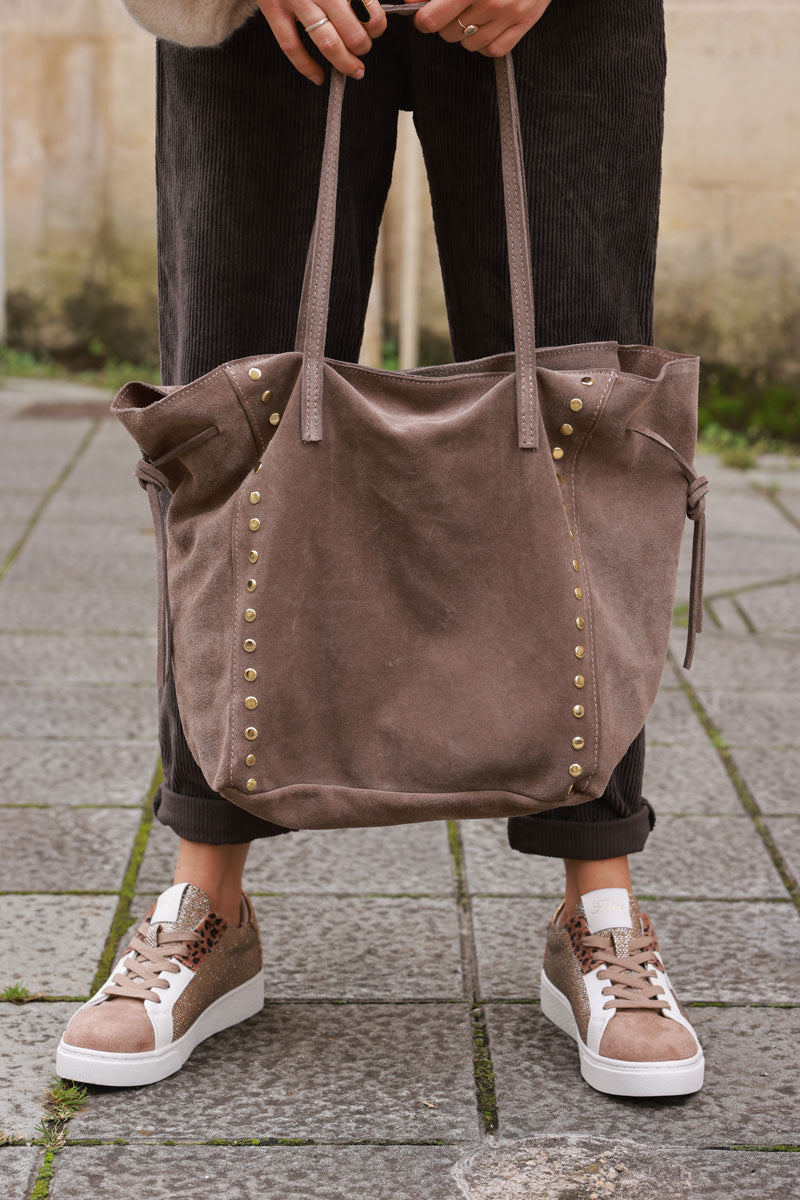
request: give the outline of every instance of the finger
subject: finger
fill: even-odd
[[[309,37],[321,54],[337,69],[351,77],[360,78],[364,72],[363,63],[345,44],[333,18],[320,7],[305,3],[298,5],[300,11],[296,11],[296,18],[304,27],[315,24],[324,17],[329,17],[323,24],[307,32]],[[365,41],[372,42],[359,25],[362,46]]]
[[[464,0],[428,0],[424,8],[418,11],[414,17],[415,27],[420,31],[426,33],[434,33],[442,31],[448,25],[453,23],[464,7]]]
[[[510,26],[480,52],[486,56],[495,57],[502,57],[509,53],[524,35],[532,26],[526,23]]]
[[[260,4],[259,6],[268,22],[279,47],[299,73],[318,85],[324,82],[324,74],[319,64],[310,56],[302,44],[295,20],[284,10],[272,5]]]
[[[354,54],[360,55],[368,53],[372,45],[372,40],[366,25],[357,19],[348,0],[320,0],[316,0],[334,25],[344,45]],[[310,19],[303,24],[312,23]]]
[[[366,29],[371,38],[374,39],[384,33],[387,27],[387,17],[378,0],[360,0],[369,16],[369,21],[364,23],[362,27]]]
[[[443,28],[440,32],[440,37],[449,42],[462,42],[465,49],[475,50],[488,43],[486,35],[488,30],[488,42],[499,35],[507,27],[507,22],[502,19],[491,21],[483,26],[479,26],[477,32],[466,36],[464,31],[470,27],[464,15],[459,14],[458,18]],[[475,46],[475,41],[479,41],[479,46]]]

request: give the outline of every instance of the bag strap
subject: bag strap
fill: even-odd
[[[534,301],[528,212],[519,115],[511,53],[495,60],[507,242],[512,301],[516,375],[518,443],[521,448],[538,449],[539,420],[535,357]],[[323,368],[334,245],[342,107],[346,76],[334,68],[331,78],[317,209],[307,257],[294,349],[303,353],[301,388],[301,435],[304,442],[316,442],[322,439]],[[425,5],[421,3],[383,5],[385,13],[413,14]]]

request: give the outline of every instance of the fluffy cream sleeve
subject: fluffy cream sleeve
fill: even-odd
[[[256,0],[122,0],[126,8],[137,23],[156,36],[187,46],[211,46],[221,43],[258,9]]]

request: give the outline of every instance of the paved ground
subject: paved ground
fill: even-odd
[[[502,821],[298,835],[254,848],[248,875],[265,936],[270,1003],[261,1016],[201,1047],[182,1074],[149,1090],[90,1091],[85,1109],[68,1122],[44,1101],[58,1036],[76,1001],[89,995],[133,916],[169,881],[174,835],[149,823],[148,789],[156,767],[152,539],[148,506],[131,475],[137,452],[96,395],[67,385],[8,382],[0,392],[0,805],[0,989],[19,982],[37,996],[25,1005],[0,1001],[0,1126],[13,1144],[0,1147],[0,1200],[49,1195],[54,1200],[279,1197],[283,1200],[588,1200],[592,1197],[782,1199],[800,1192],[799,1131],[796,1046],[800,1030],[800,925],[791,890],[800,871],[800,826],[796,790],[800,774],[800,469],[779,460],[746,474],[703,463],[713,482],[707,628],[691,675],[669,665],[651,722],[647,789],[660,814],[656,832],[635,866],[635,881],[660,932],[668,963],[706,1046],[707,1088],[696,1097],[668,1103],[620,1101],[597,1095],[581,1082],[571,1042],[543,1022],[536,999],[543,930],[559,891],[559,864],[516,856],[506,848]]]

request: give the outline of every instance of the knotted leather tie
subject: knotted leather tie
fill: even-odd
[[[666,439],[654,431],[630,426],[628,431],[638,433],[662,445],[673,455],[689,484],[687,494],[687,518],[694,523],[691,569],[687,640],[683,668],[688,669],[692,664],[697,634],[703,630],[703,593],[706,540],[705,499],[710,486],[707,477],[696,474],[691,466]]]

